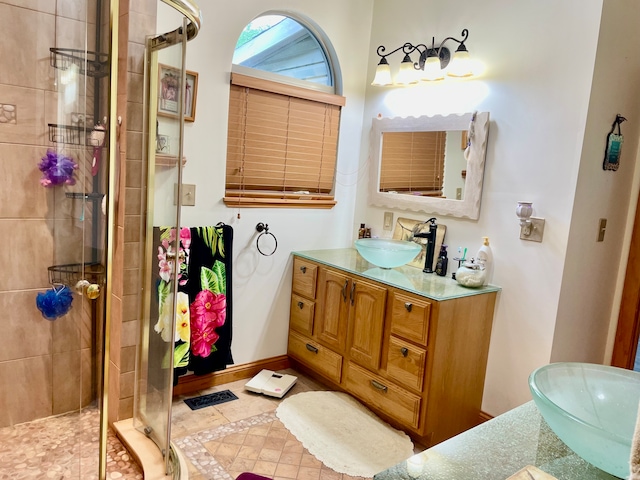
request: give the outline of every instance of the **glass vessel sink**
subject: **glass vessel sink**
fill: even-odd
[[[355,246],[359,254],[370,263],[382,268],[392,268],[404,265],[414,259],[421,250],[421,246],[413,242],[399,240],[372,238],[365,238],[354,241]]]
[[[556,435],[579,456],[604,471],[618,477],[625,478],[629,476],[629,465],[631,446],[640,398],[640,373],[615,367],[583,363],[553,363],[536,369],[529,377],[529,386],[534,400],[542,415]]]

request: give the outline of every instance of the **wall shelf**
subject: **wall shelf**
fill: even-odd
[[[155,153],[155,162],[156,166],[165,167],[176,167],[178,160],[178,155],[171,155],[161,154]],[[186,157],[183,157],[182,163],[183,167],[187,161]]]
[[[79,263],[48,266],[49,280],[51,284],[62,284],[74,287],[79,280],[86,279],[91,283],[102,284],[105,273],[105,266],[97,262],[93,263]]]
[[[65,197],[75,199],[81,199],[93,201],[101,201],[105,194],[99,193],[94,193],[72,192],[65,192]]]
[[[48,124],[50,142],[59,144],[83,146],[96,146],[98,145],[93,145],[91,137],[92,128],[83,127],[72,125],[52,124]]]
[[[55,68],[61,70],[67,70],[73,65],[77,66],[80,74],[96,78],[104,77],[109,74],[108,59],[108,54],[67,48],[52,48],[50,50],[50,65]]]

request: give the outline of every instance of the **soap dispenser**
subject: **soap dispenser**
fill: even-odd
[[[491,280],[493,265],[493,256],[491,248],[489,244],[489,237],[483,237],[483,243],[478,252],[476,256],[476,262],[484,267],[485,272],[484,281],[484,286]]]
[[[435,271],[436,274],[440,276],[446,276],[447,272],[448,264],[447,245],[442,245],[441,248],[440,253],[437,260]]]

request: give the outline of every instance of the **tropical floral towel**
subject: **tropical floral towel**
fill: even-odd
[[[230,348],[231,340],[231,268],[233,229],[226,225],[204,227],[181,228],[177,239],[175,228],[169,227],[156,228],[158,281],[157,286],[158,320],[154,328],[164,342],[174,342],[173,359],[174,379],[190,370],[197,374],[203,374],[222,369],[233,362]],[[178,292],[175,304],[176,314],[176,326],[175,337],[171,338],[173,294],[173,264],[178,259]],[[174,252],[177,243],[178,253]]]

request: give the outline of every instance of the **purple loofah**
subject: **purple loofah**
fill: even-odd
[[[37,307],[41,312],[44,318],[48,320],[53,320],[67,313],[71,307],[73,296],[71,291],[68,286],[65,285],[57,289],[51,289],[37,294],[36,303]]]
[[[78,164],[71,158],[66,156],[51,149],[49,149],[38,165],[39,170],[44,173],[39,183],[43,186],[48,187],[65,184],[73,186],[76,182],[73,177],[74,171],[78,168]]]

